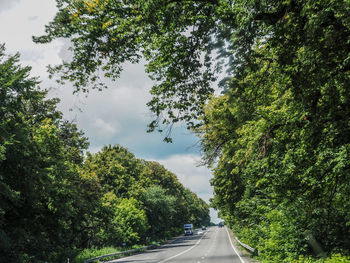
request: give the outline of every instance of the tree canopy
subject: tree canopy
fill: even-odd
[[[214,90],[212,82],[216,80],[215,72],[219,71],[226,62],[227,77],[236,76],[241,79],[249,68],[254,70],[256,57],[271,62],[276,61],[288,72],[293,81],[298,81],[294,87],[294,94],[311,104],[309,97],[317,94],[304,94],[306,90],[299,88],[311,81],[315,85],[322,83],[330,76],[335,80],[347,72],[349,67],[347,58],[349,21],[347,13],[349,7],[347,1],[260,1],[204,0],[182,1],[165,0],[129,1],[95,0],[57,0],[59,11],[54,19],[46,28],[46,35],[33,38],[37,42],[44,43],[56,38],[69,38],[72,43],[73,59],[55,67],[51,68],[52,72],[62,72],[62,79],[68,79],[74,82],[77,89],[88,90],[88,84],[97,82],[99,69],[104,71],[105,75],[114,79],[119,76],[125,61],[138,62],[142,56],[148,61],[146,70],[155,83],[151,91],[153,98],[148,105],[157,117],[150,125],[151,131],[163,124],[168,124],[183,120],[190,128],[196,125],[195,118],[203,113],[202,107]],[[267,56],[256,49],[260,46],[264,46],[269,54],[273,49],[274,57]],[[223,86],[229,89],[229,82],[222,82]],[[216,53],[217,59],[213,60]]]
[[[37,88],[37,79],[28,77],[31,68],[18,66],[19,55],[6,56],[4,45],[0,45],[0,52],[0,117],[0,147],[1,151],[0,164],[0,248],[2,261],[22,262],[63,260],[62,255],[65,253],[69,254],[76,245],[76,235],[74,225],[80,216],[78,207],[83,204],[85,200],[76,198],[79,188],[75,187],[84,180],[77,175],[77,164],[81,164],[82,152],[88,145],[87,140],[77,129],[75,125],[63,121],[61,113],[56,110],[57,99],[45,99],[46,92]]]

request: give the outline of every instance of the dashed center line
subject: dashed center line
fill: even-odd
[[[159,263],[164,263],[177,257],[185,253],[186,253],[191,250],[198,245],[203,238],[206,234],[205,232],[202,236],[193,246],[186,250],[181,252],[182,253],[177,254],[173,256],[158,262]],[[198,263],[200,263],[199,261]]]

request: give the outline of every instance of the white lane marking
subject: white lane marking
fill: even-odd
[[[180,253],[168,258],[158,262],[159,263],[164,263],[177,257],[181,255],[186,253],[191,250],[199,244],[202,239],[206,234],[207,233],[204,233],[201,238],[197,241],[195,245],[194,245],[188,249],[184,251],[183,251]]]
[[[234,246],[231,239],[228,231],[226,226],[225,225],[225,229],[227,233],[228,237],[230,241],[230,243],[233,249],[238,256],[242,263],[245,263],[243,259],[242,259],[237,251]]]

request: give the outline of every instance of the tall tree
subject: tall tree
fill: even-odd
[[[126,242],[130,243],[168,237],[181,231],[184,223],[193,221],[193,223],[207,222],[209,218],[209,212],[208,205],[180,183],[176,176],[158,163],[138,159],[127,149],[118,145],[113,146],[105,146],[101,151],[94,154],[88,153],[82,169],[84,174],[97,177],[99,184],[99,204],[95,218],[99,224],[92,222],[95,244],[99,246],[108,244],[113,245]],[[127,223],[124,216],[132,221]],[[131,205],[130,209],[126,209],[127,204]],[[144,216],[148,217],[145,223]]]
[[[262,256],[273,261],[289,261],[301,254],[310,253],[311,247],[307,247],[307,240],[312,236],[326,252],[346,250],[350,241],[346,236],[349,217],[346,211],[350,200],[344,190],[349,188],[348,172],[349,168],[348,155],[348,144],[337,140],[337,134],[347,134],[349,126],[338,126],[338,120],[328,118],[327,112],[330,108],[323,108],[321,101],[317,106],[320,111],[316,119],[305,113],[305,105],[301,102],[293,99],[291,80],[286,72],[280,69],[280,64],[276,62],[270,63],[257,59],[257,65],[254,71],[249,71],[244,79],[233,78],[234,85],[230,90],[230,95],[225,95],[212,99],[206,108],[202,126],[198,131],[202,136],[202,143],[206,162],[211,163],[218,160],[213,181],[215,195],[211,204],[220,209],[221,215],[255,246],[260,248]],[[341,121],[348,118],[346,114]]]
[[[143,195],[141,199],[144,205],[149,223],[150,222],[149,237],[154,238],[167,237],[166,231],[169,230],[172,225],[174,218],[176,210],[175,211],[176,198],[170,195],[166,195],[165,189],[157,185],[155,185],[145,189],[146,190]]]
[[[78,243],[75,237],[78,234],[72,226],[80,216],[79,206],[82,200],[77,199],[73,184],[80,179],[76,166],[71,157],[67,155],[65,147],[70,145],[72,151],[76,151],[75,158],[81,159],[80,153],[86,145],[86,139],[75,129],[65,131],[60,129],[62,122],[61,113],[56,110],[57,99],[45,100],[46,92],[37,88],[38,80],[29,76],[30,68],[19,66],[19,55],[6,56],[4,45],[0,45],[0,52],[0,141],[0,189],[0,239],[1,261],[26,262],[62,261],[69,255]],[[60,136],[65,133],[65,140]]]

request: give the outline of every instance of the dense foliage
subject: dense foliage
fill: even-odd
[[[154,97],[148,104],[157,117],[150,125],[151,130],[182,120],[195,129],[201,137],[204,159],[207,164],[215,166],[215,177],[212,182],[215,190],[214,205],[229,224],[235,228],[241,238],[261,251],[261,257],[275,262],[290,261],[302,255],[340,253],[349,254],[350,240],[350,157],[350,1],[328,0],[183,0],[135,0],[125,1],[103,0],[57,0],[60,9],[53,22],[46,27],[46,35],[34,39],[43,43],[59,37],[70,38],[72,42],[73,60],[52,69],[52,72],[72,73],[67,78],[75,83],[77,89],[86,89],[88,83],[96,81],[98,69],[104,70],[107,76],[118,78],[124,61],[138,62],[142,55],[148,60],[147,71],[156,83],[151,91]],[[223,65],[227,75],[220,81],[223,92],[222,96],[212,97],[212,84]],[[214,61],[213,51],[219,56]],[[200,122],[194,120],[200,116]]]
[[[37,87],[37,79],[29,77],[30,68],[19,66],[19,55],[7,56],[3,44],[0,48],[0,236],[0,262],[65,262],[80,250],[93,247],[120,246],[124,243],[128,246],[143,242],[164,238],[181,232],[184,223],[209,224],[209,212],[208,205],[180,183],[175,175],[156,162],[149,162],[138,159],[126,149],[120,146],[105,146],[100,153],[83,155],[88,146],[88,141],[75,125],[62,119],[62,114],[56,110],[57,99],[46,99],[46,92]]]
[[[201,134],[205,161],[209,163],[217,162],[213,184],[215,189],[214,206],[220,209],[221,214],[242,239],[259,250],[261,258],[277,262],[289,262],[301,255],[324,255],[334,253],[349,254],[350,240],[350,200],[349,196],[350,186],[350,106],[350,73],[349,54],[350,24],[347,16],[350,6],[342,1],[288,1],[271,4],[269,10],[262,4],[251,7],[251,16],[246,17],[243,22],[251,23],[251,30],[243,34],[232,43],[242,45],[249,34],[254,34],[248,54],[241,54],[245,65],[238,65],[233,76],[225,83],[226,91],[224,95],[212,99],[206,108],[202,127],[197,130]]]
[[[88,154],[82,169],[84,174],[92,175],[98,182],[98,195],[95,199],[102,205],[102,209],[98,210],[99,215],[91,215],[93,220],[102,220],[103,224],[91,229],[90,238],[93,239],[94,245],[113,245],[125,243],[130,245],[140,241],[145,242],[156,239],[164,238],[179,233],[179,228],[186,222],[192,222],[197,225],[204,224],[209,224],[209,209],[207,204],[179,182],[175,174],[168,171],[157,162],[151,162],[136,158],[133,154],[123,147],[116,145],[114,146],[106,146],[99,152],[95,154]]]
[[[0,205],[0,241],[1,261],[16,262],[43,261],[57,259],[63,260],[60,256],[65,251],[70,251],[72,246],[76,245],[76,234],[72,225],[79,220],[80,212],[78,208],[84,201],[76,198],[80,187],[76,187],[82,181],[77,172],[77,165],[82,162],[77,156],[81,155],[81,151],[86,148],[87,142],[72,124],[62,121],[61,114],[55,108],[57,100],[45,100],[46,93],[36,88],[37,83],[36,79],[28,78],[30,67],[21,68],[18,64],[18,55],[6,57],[3,44],[0,48],[0,85],[1,89],[0,106],[0,134],[1,138],[0,177]],[[73,148],[77,150],[68,151]]]

